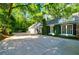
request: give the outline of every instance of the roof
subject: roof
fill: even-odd
[[[65,19],[63,18],[58,18],[48,21],[47,22],[48,27],[49,26],[53,25],[60,24],[63,22],[65,22]]]
[[[68,19],[64,18],[58,18],[48,21],[47,22],[48,27],[49,26],[58,24],[69,23],[74,23],[72,24],[76,23],[74,24],[79,23],[79,13],[76,13],[74,14],[69,18]]]
[[[36,28],[42,25],[41,23],[37,23],[37,22],[33,24],[29,27],[29,29],[32,28]]]
[[[69,22],[75,23],[79,23],[79,12],[77,13],[71,14],[73,15],[69,18]]]

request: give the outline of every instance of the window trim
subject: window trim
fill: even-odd
[[[64,34],[62,33],[62,29],[63,23],[61,26],[61,35],[73,35],[73,24],[65,24],[66,30],[66,34]],[[68,25],[71,25],[72,27],[72,34],[68,34],[67,31]]]

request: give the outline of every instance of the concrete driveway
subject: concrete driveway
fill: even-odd
[[[4,40],[0,42],[0,55],[74,55],[72,54],[78,55],[79,53],[79,41],[77,40],[72,40],[60,38],[48,36],[38,35],[34,35],[20,36],[22,35],[18,36],[15,36],[17,35],[13,36]]]

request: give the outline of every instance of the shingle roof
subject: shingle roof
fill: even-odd
[[[49,21],[47,21],[47,25],[49,25],[47,26],[59,24],[64,21],[62,20],[64,19],[58,18],[54,19]]]
[[[76,23],[79,23],[79,15],[72,15],[70,19],[60,18],[58,18],[48,21],[47,20],[47,24],[48,26],[53,25],[66,23],[74,23],[72,24]]]

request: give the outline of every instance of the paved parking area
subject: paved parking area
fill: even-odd
[[[74,55],[72,54],[78,55],[79,53],[79,41],[77,40],[72,40],[61,38],[54,37],[48,36],[38,35],[34,35],[20,36],[22,35],[18,36],[14,35],[16,36],[13,36],[4,40],[0,42],[0,55]]]

